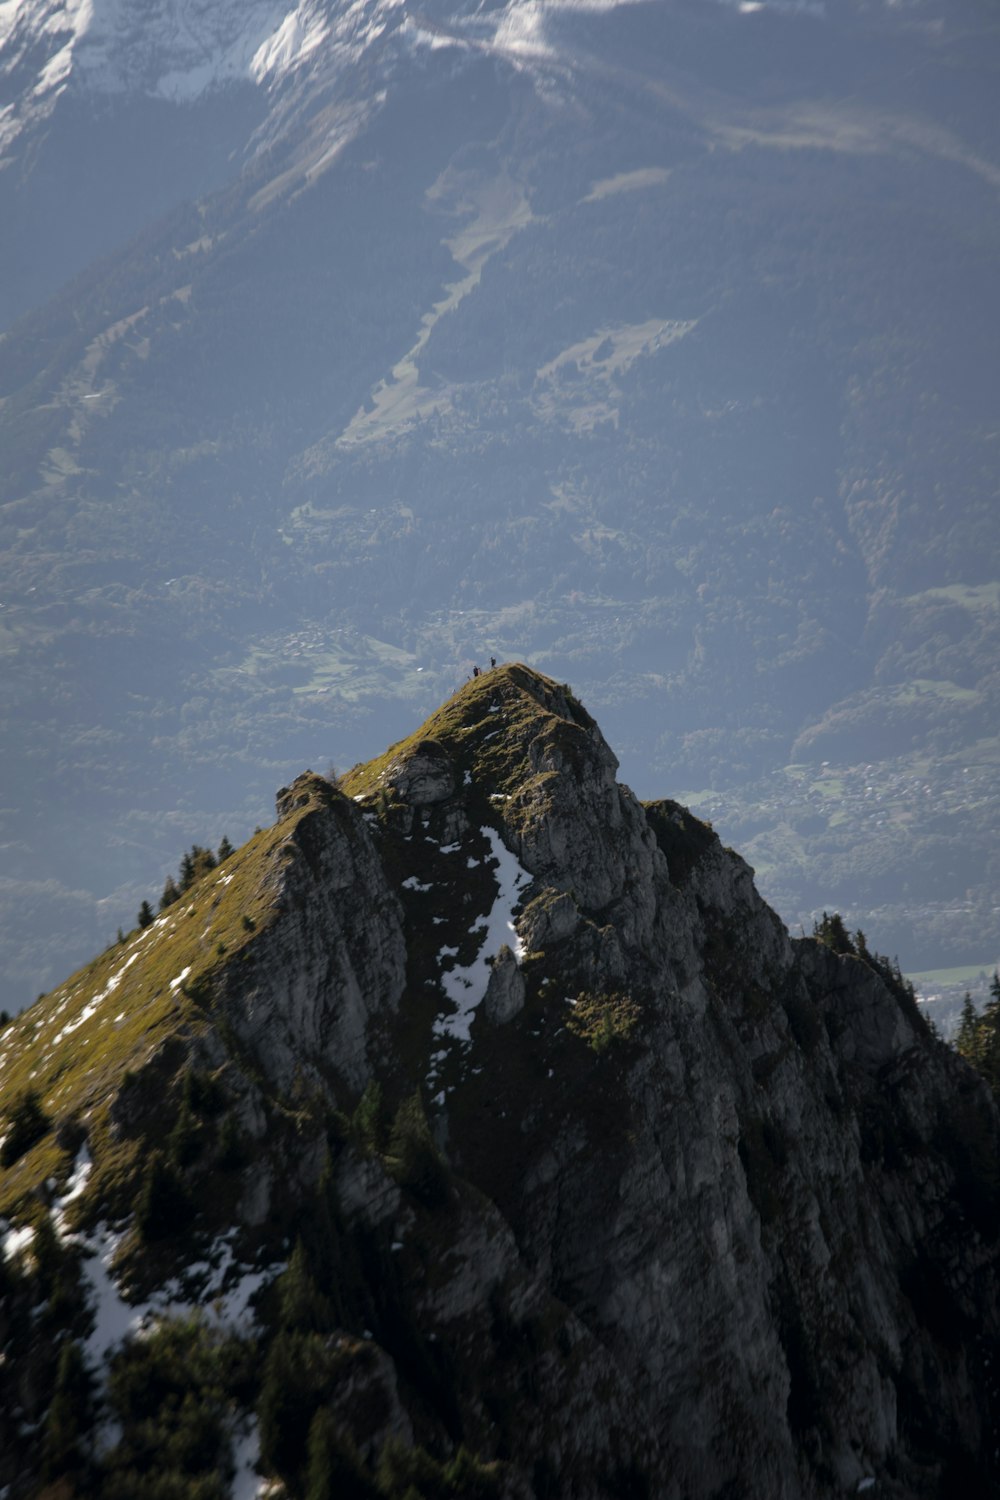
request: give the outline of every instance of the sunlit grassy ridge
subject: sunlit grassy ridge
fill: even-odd
[[[516,663],[492,668],[464,685],[413,734],[391,746],[383,755],[354,767],[341,778],[340,787],[351,797],[370,797],[392,786],[393,777],[422,746],[432,741],[447,752],[458,771],[468,772],[478,786],[502,797],[525,791],[527,770],[526,753],[528,743],[543,734],[554,736],[566,757],[572,758],[581,734],[592,729],[594,722],[566,687],[536,671]],[[553,773],[541,771],[535,780]]]
[[[314,795],[291,815],[257,834],[171,904],[148,929],[133,931],[19,1016],[0,1035],[0,1095],[5,1113],[28,1090],[35,1091],[53,1127],[18,1160],[0,1174],[0,1214],[12,1211],[44,1180],[67,1173],[72,1155],[57,1140],[57,1127],[77,1119],[85,1122],[92,1144],[108,1146],[107,1112],[125,1075],[142,1067],[172,1035],[190,1039],[208,1025],[201,1002],[210,990],[213,974],[221,965],[236,962],[274,912],[282,865],[296,824],[318,804]]]
[[[170,1104],[172,1074],[184,1066],[193,1041],[211,1025],[207,1007],[218,971],[236,965],[274,914],[294,829],[333,792],[320,778],[301,778],[302,802],[272,827],[259,833],[191,886],[146,929],[133,931],[23,1013],[0,1036],[0,1098],[5,1117],[29,1091],[35,1094],[50,1128],[0,1174],[0,1213],[23,1212],[30,1197],[45,1180],[66,1178],[83,1125],[96,1158],[95,1191],[113,1177],[117,1200],[140,1145],[110,1127],[109,1109],[127,1075],[139,1073],[173,1039],[180,1044],[157,1087]],[[350,797],[393,804],[392,783],[413,754],[430,743],[446,755],[457,780],[469,786],[469,807],[484,823],[496,821],[496,803],[503,802],[507,821],[527,814],[553,776],[552,758],[572,765],[593,722],[565,687],[519,664],[496,668],[468,682],[410,737],[344,776],[341,789]],[[486,905],[493,892],[492,878],[484,871]],[[440,885],[443,870],[430,872]]]

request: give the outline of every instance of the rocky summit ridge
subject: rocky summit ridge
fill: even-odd
[[[816,939],[793,940],[755,892],[751,869],[701,822],[670,800],[643,804],[615,780],[616,758],[570,689],[518,664],[475,677],[408,739],[334,781],[308,772],[278,794],[277,821],[202,877],[149,926],[131,934],[0,1032],[2,1275],[0,1314],[0,1490],[6,1497],[430,1495],[732,1497],[990,1495],[996,1485],[998,1116],[985,1085],[928,1028],[892,968],[853,942],[840,954]]]

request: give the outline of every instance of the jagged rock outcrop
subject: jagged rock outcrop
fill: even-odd
[[[273,880],[273,917],[244,950],[241,966],[225,968],[219,978],[217,1001],[275,1087],[287,1092],[306,1075],[341,1081],[356,1095],[371,1077],[371,1027],[382,1026],[394,1015],[404,988],[406,959],[400,900],[389,884],[367,823],[357,807],[322,778],[307,772],[277,796],[278,822],[289,821],[290,827]]]
[[[146,1070],[119,1077],[82,1070],[60,1161],[42,1139],[9,1173],[7,1204],[37,1165],[60,1192],[82,1132],[95,1159],[93,1182],[73,1200],[80,1235],[114,1222],[120,1261],[135,1285],[151,1287],[196,1255],[191,1243],[150,1215],[148,1188],[125,1191],[157,1110],[168,1117],[175,1183],[198,1239],[255,1256],[261,1289],[249,1333],[263,1370],[258,1391],[238,1396],[259,1426],[259,1467],[293,1497],[304,1489],[306,1446],[384,1495],[403,1494],[421,1464],[420,1494],[447,1493],[446,1464],[467,1464],[468,1492],[524,1496],[784,1497],[986,1495],[995,1481],[999,1118],[984,1084],[928,1030],[893,966],[848,942],[842,954],[811,938],[793,941],[755,891],[749,866],[676,803],[641,804],[614,780],[615,757],[570,691],[523,667],[504,667],[469,683],[411,739],[344,776],[339,790],[309,773],[279,795],[279,822],[214,875],[188,908],[66,988],[16,1033],[22,1049],[101,1010],[109,993],[158,1026]],[[17,1500],[42,1463],[47,1404],[14,1385],[29,1430],[16,1432],[16,1461],[0,1474]],[[274,1438],[277,1369],[297,1393],[288,1417],[299,1445]],[[109,1108],[116,1147],[106,1147],[101,1108]],[[33,1059],[40,1078],[55,1054],[42,1048]],[[61,1096],[54,1081],[44,1103],[57,1116]],[[0,1067],[20,1066],[12,1037]]]

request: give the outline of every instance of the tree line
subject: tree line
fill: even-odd
[[[163,912],[182,897],[192,885],[231,856],[234,849],[228,837],[224,835],[216,852],[206,847],[195,844],[183,855],[177,877],[168,874],[159,901],[159,913]],[[157,917],[149,900],[144,900],[139,909],[136,922],[141,929],[151,925]]]

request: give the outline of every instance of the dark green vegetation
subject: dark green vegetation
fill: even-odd
[[[328,1194],[313,1206],[321,1210],[320,1226],[311,1228],[308,1252],[300,1238],[286,1271],[274,1282],[253,1333],[228,1332],[199,1310],[160,1319],[142,1338],[127,1341],[96,1380],[78,1339],[67,1335],[55,1355],[39,1356],[38,1375],[52,1381],[41,1429],[41,1475],[47,1500],[91,1497],[95,1500],[229,1500],[241,1432],[259,1424],[260,1466],[291,1500],[413,1500],[493,1500],[500,1495],[500,1465],[481,1462],[462,1444],[447,1458],[437,1458],[424,1447],[390,1440],[383,1445],[376,1473],[364,1465],[351,1435],[345,1388],[364,1386],[378,1368],[369,1330],[361,1337],[361,1319],[373,1323],[385,1345],[403,1359],[409,1347],[415,1379],[430,1372],[431,1351],[404,1318],[399,1287],[388,1283],[385,1253],[346,1234],[331,1221]],[[50,1249],[48,1265],[37,1242],[31,1268],[7,1273],[7,1319],[23,1325],[41,1309],[53,1330],[68,1308],[54,1309],[49,1289],[66,1252]],[[98,1414],[115,1426],[112,1440],[99,1437]],[[77,1330],[87,1323],[76,1303]],[[344,1300],[344,1277],[350,1276],[349,1300]]]
[[[967,995],[955,1041],[957,1049],[986,1079],[995,1096],[1000,1101],[1000,973],[994,973],[990,986],[990,1000],[981,1014],[976,1013],[969,996]]]
[[[622,755],[626,777],[641,793],[665,786],[699,806],[760,868],[762,887],[791,922],[835,904],[910,968],[978,960],[997,951],[998,620],[996,448],[998,196],[996,21],[953,5],[925,33],[901,15],[830,6],[825,19],[675,3],[561,19],[580,106],[564,109],[503,62],[422,53],[357,137],[299,193],[297,155],[314,149],[309,111],[231,186],[174,211],[28,316],[0,342],[0,641],[5,682],[4,965],[17,1005],[129,920],[182,842],[259,822],[274,782],[303,764],[347,763],[421,716],[487,655],[524,657],[578,685]]]
[[[840,913],[829,914],[824,911],[821,918],[814,926],[813,936],[838,955],[856,957],[878,976],[906,1013],[912,1024],[923,1031],[928,1026],[918,1006],[914,985],[901,973],[898,962],[870,950],[864,933],[860,930],[849,935]]]
[[[627,1040],[635,1032],[641,1013],[639,1006],[626,994],[590,994],[583,991],[577,998],[573,1009],[566,1022],[568,1031],[583,1038],[598,1056],[616,1044]]]
[[[10,1167],[47,1133],[51,1124],[43,1109],[36,1090],[26,1089],[12,1104],[7,1114],[7,1127],[0,1153],[0,1166]]]

